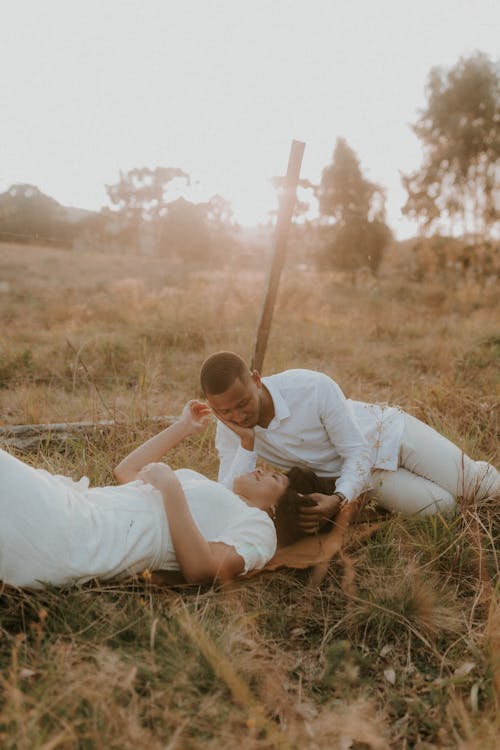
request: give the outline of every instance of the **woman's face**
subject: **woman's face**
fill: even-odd
[[[251,504],[262,509],[268,509],[278,501],[288,486],[289,482],[288,478],[283,474],[255,469],[255,470],[234,478],[233,487],[234,492],[250,501]]]

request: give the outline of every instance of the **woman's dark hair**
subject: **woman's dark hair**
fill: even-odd
[[[319,477],[311,470],[298,467],[292,467],[287,474],[289,482],[289,486],[302,494],[307,494],[316,492],[332,496],[335,492],[336,482],[335,478],[325,477]]]
[[[312,470],[298,467],[293,467],[287,474],[290,483],[278,502],[275,517],[275,523],[279,547],[286,546],[306,535],[298,527],[298,514],[300,505],[307,503],[309,494],[316,492],[328,495],[335,494],[335,478],[318,477]]]

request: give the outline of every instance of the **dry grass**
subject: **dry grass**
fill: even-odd
[[[309,591],[306,573],[265,575],[226,589],[156,589],[147,583],[32,593],[4,590],[0,595],[0,746],[14,750],[85,748],[334,748],[355,750],[460,748],[464,750],[492,750],[498,746],[500,685],[499,591],[500,508],[493,503],[478,510],[467,509],[455,519],[402,520],[384,516],[375,536],[352,544],[332,566],[319,591]],[[128,450],[153,432],[144,417],[178,413],[184,401],[198,392],[197,373],[203,357],[221,347],[251,355],[265,273],[233,270],[200,274],[160,260],[69,254],[63,251],[2,245],[0,255],[0,307],[0,412],[3,424],[118,418],[120,425],[105,435],[75,438],[62,446],[46,442],[28,461],[78,478],[85,473],[96,483],[110,481],[112,466]],[[497,303],[493,290],[469,283],[449,290],[437,281],[423,286],[388,274],[375,283],[353,287],[337,275],[290,271],[284,274],[264,371],[300,366],[324,370],[338,380],[349,397],[398,403],[441,430],[475,457],[499,463],[498,424],[498,369],[500,350]],[[193,466],[212,477],[217,473],[212,431],[175,451],[172,464]]]

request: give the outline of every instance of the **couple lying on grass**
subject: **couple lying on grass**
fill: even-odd
[[[500,474],[491,464],[470,459],[463,451],[427,425],[396,408],[347,400],[337,384],[323,373],[296,369],[261,378],[257,372],[251,372],[241,358],[230,352],[215,353],[201,367],[201,386],[207,402],[189,401],[178,421],[131,452],[114,470],[119,485],[89,488],[86,477],[78,482],[30,466],[0,450],[0,579],[4,584],[36,588],[123,577],[156,570],[179,570],[187,582],[225,581],[265,567],[278,549],[302,536],[323,534],[363,493],[388,510],[408,515],[453,512],[459,503],[471,504],[500,496]],[[212,413],[217,419],[216,445],[221,459],[218,483],[190,469],[173,470],[160,460],[182,440],[205,429]],[[256,468],[257,456],[289,473],[263,471]]]

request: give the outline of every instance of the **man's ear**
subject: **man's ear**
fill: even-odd
[[[260,374],[257,370],[253,370],[252,372],[251,370],[251,377],[254,382],[259,390],[262,386],[262,383]]]

